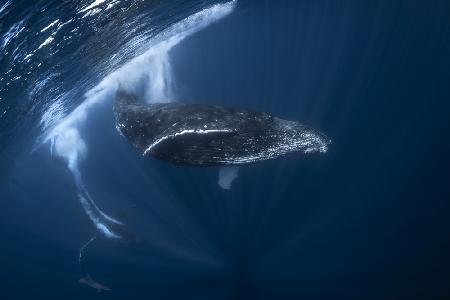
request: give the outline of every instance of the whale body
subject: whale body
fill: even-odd
[[[150,156],[179,165],[202,166],[235,165],[246,164],[271,159],[295,152],[308,153],[322,153],[326,152],[331,141],[322,133],[312,128],[293,121],[289,121],[274,117],[266,113],[243,108],[201,104],[165,103],[147,104],[139,102],[135,96],[120,89],[116,95],[114,110],[117,131],[123,136],[145,156]]]

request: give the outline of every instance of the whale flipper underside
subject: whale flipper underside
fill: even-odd
[[[117,93],[114,108],[117,130],[145,156],[149,155],[175,164],[196,166],[235,165],[251,163],[274,158],[295,152],[309,153],[318,152],[326,152],[330,141],[325,135],[314,129],[293,121],[284,120],[265,113],[242,108],[227,107],[215,105],[197,104],[169,103],[145,104],[136,101],[134,96],[120,90]]]

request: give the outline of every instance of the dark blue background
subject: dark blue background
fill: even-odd
[[[231,190],[223,191],[217,185],[217,169],[182,168],[139,156],[114,130],[111,105],[106,104],[94,111],[83,131],[88,136],[89,158],[81,164],[86,185],[100,206],[113,215],[135,203],[124,219],[143,240],[141,245],[100,242],[89,249],[86,260],[90,272],[95,279],[111,287],[111,292],[100,294],[77,283],[80,273],[77,263],[78,249],[93,233],[77,201],[71,177],[63,163],[49,157],[48,149],[19,153],[7,177],[2,178],[0,195],[1,255],[0,299],[180,299],[450,299],[450,143],[449,139],[450,61],[450,2],[443,1],[241,1],[232,15],[187,39],[172,50],[171,61],[177,85],[177,98],[182,101],[225,104],[249,107],[310,125],[327,134],[334,141],[326,155],[295,156],[243,167]]]

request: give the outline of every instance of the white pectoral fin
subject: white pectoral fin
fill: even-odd
[[[224,166],[219,169],[218,184],[222,189],[226,189],[226,190],[230,189],[233,182],[238,176],[239,167],[237,166]]]

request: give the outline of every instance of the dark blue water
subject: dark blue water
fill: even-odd
[[[446,1],[400,1],[238,1],[232,11],[213,22],[194,22],[195,31],[168,50],[169,71],[161,73],[174,84],[165,86],[161,94],[186,103],[209,103],[247,107],[305,123],[327,134],[333,141],[327,154],[297,155],[242,167],[230,190],[221,189],[217,184],[218,168],[179,167],[139,155],[115,130],[110,97],[90,108],[87,119],[76,126],[88,150],[79,163],[83,181],[96,203],[108,214],[122,220],[139,239],[139,243],[98,240],[86,251],[82,268],[78,263],[79,249],[96,231],[77,200],[77,189],[64,157],[51,156],[49,143],[38,143],[80,104],[94,97],[83,96],[104,78],[154,46],[159,34],[214,4],[207,1],[141,2],[122,1],[107,10],[108,1],[97,7],[103,10],[85,18],[78,12],[92,3],[12,1],[0,15],[0,47],[11,26],[22,20],[28,26],[2,48],[0,94],[1,171],[0,180],[0,299],[377,299],[450,299],[450,143],[449,139],[450,81],[450,3]],[[156,74],[163,58],[121,72],[118,81],[141,91],[154,81],[132,81],[133,74]],[[100,293],[77,282],[86,272],[112,290]],[[55,33],[53,41],[34,52],[57,27],[40,31],[57,18],[62,22],[75,19]],[[72,37],[62,42],[77,25],[82,34]],[[56,112],[45,115],[58,100]],[[185,31],[175,30],[175,36],[183,35]],[[29,63],[22,59],[34,53]]]

